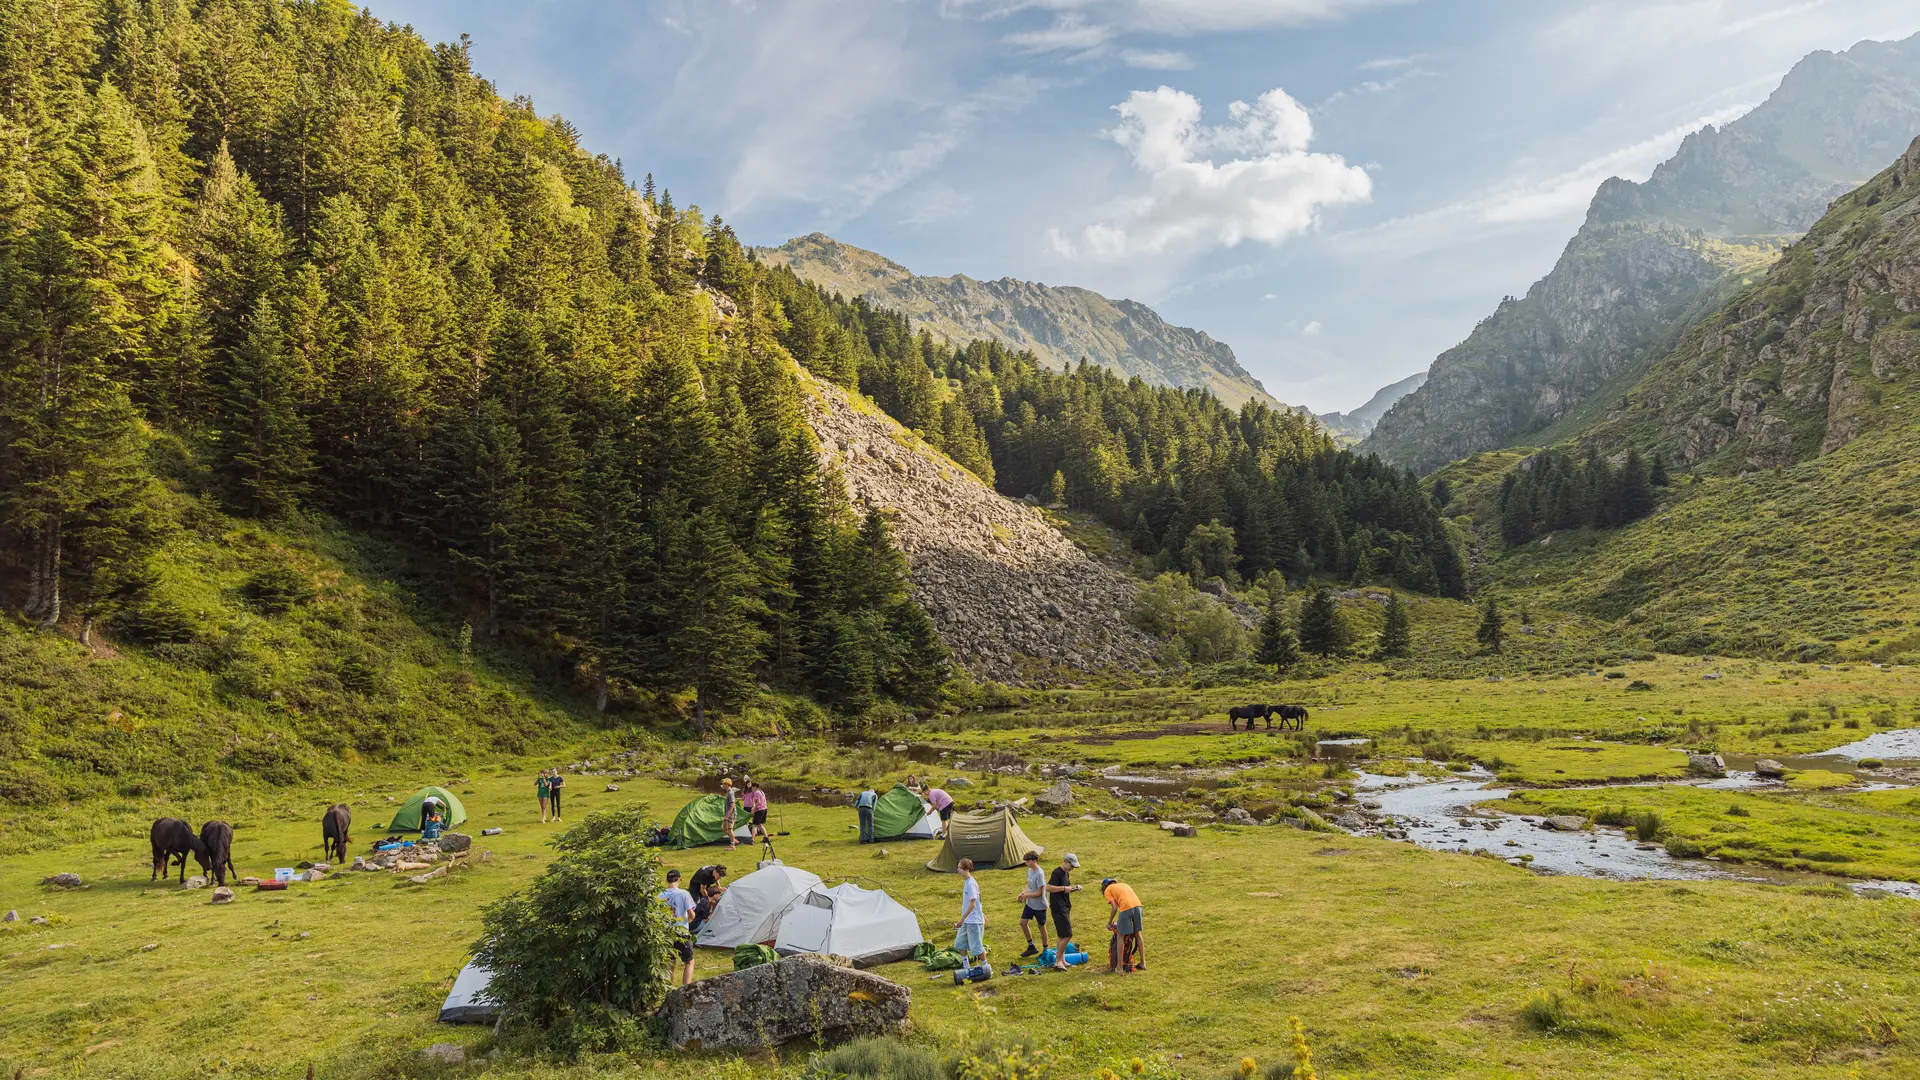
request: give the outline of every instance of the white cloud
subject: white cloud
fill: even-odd
[[[1070,12],[1059,17],[1053,25],[1044,29],[1007,34],[1002,40],[1026,51],[1040,53],[1063,51],[1083,52],[1103,48],[1114,36],[1115,32],[1111,26],[1088,22],[1080,15]]]
[[[1322,325],[1318,320],[1310,321],[1303,327],[1301,332],[1307,336],[1318,336],[1322,330]]]
[[[1379,8],[1414,3],[1419,0],[942,0],[942,11],[949,14],[971,14],[986,18],[1004,17],[1028,9],[1090,14],[1096,20],[1128,29],[1177,34],[1251,29],[1270,26],[1295,26],[1336,21]]]
[[[1052,250],[1068,257],[1114,260],[1130,255],[1236,246],[1248,239],[1274,245],[1313,226],[1323,206],[1367,201],[1372,193],[1369,174],[1334,154],[1309,152],[1313,122],[1304,107],[1280,89],[1269,90],[1253,104],[1235,100],[1229,107],[1229,123],[1210,127],[1201,124],[1201,104],[1194,96],[1165,86],[1152,91],[1136,91],[1115,108],[1121,122],[1104,134],[1131,153],[1135,167],[1148,177],[1145,193],[1121,199],[1110,210],[1111,220],[1085,225],[1074,238],[1056,228],[1047,234]],[[1211,150],[1237,155],[1218,165],[1206,155]]]
[[[1130,48],[1121,51],[1121,60],[1130,67],[1149,70],[1188,70],[1194,66],[1191,58],[1182,52],[1170,50],[1145,50]]]

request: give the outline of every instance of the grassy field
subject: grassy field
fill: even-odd
[[[1148,973],[1118,977],[1083,971],[957,990],[900,964],[882,971],[917,991],[912,1014],[921,1037],[945,1044],[983,1028],[1028,1032],[1052,1046],[1064,1076],[1084,1076],[1136,1054],[1161,1057],[1190,1076],[1224,1076],[1244,1056],[1280,1061],[1287,1014],[1304,1018],[1324,1077],[1607,1075],[1611,1077],[1910,1076],[1920,1067],[1910,1038],[1920,980],[1920,903],[1860,898],[1831,886],[1782,887],[1730,882],[1620,882],[1536,875],[1496,860],[1287,828],[1210,826],[1183,840],[1148,825],[1076,816],[1141,808],[1139,800],[1080,785],[1068,815],[1022,821],[1035,842],[1082,857],[1084,882],[1113,873],[1134,884],[1148,905]],[[152,796],[80,812],[85,839],[13,844],[0,872],[0,906],[52,921],[0,930],[0,1071],[31,1076],[301,1075],[380,1076],[418,1073],[417,1049],[437,1040],[484,1046],[484,1031],[441,1028],[431,1018],[478,931],[480,906],[536,875],[548,855],[529,789],[533,757],[501,757],[457,771],[359,762],[330,784],[202,795],[187,805]],[[1342,677],[1231,691],[1054,692],[1012,711],[967,713],[853,746],[800,741],[644,745],[643,764],[666,779],[621,778],[617,794],[584,777],[570,787],[570,815],[641,799],[667,818],[692,792],[683,785],[718,759],[767,779],[830,786],[919,775],[970,778],[961,801],[1030,796],[1048,780],[986,773],[971,753],[1134,767],[1200,765],[1232,783],[1193,791],[1161,809],[1206,819],[1229,803],[1325,800],[1347,775],[1300,762],[1292,735],[1214,733],[1218,707],[1250,695],[1311,702],[1310,735],[1358,734],[1378,740],[1381,754],[1500,763],[1499,771],[1542,785],[1673,774],[1681,745],[1786,754],[1821,749],[1873,731],[1877,714],[1909,726],[1920,682],[1912,670],[1725,663],[1665,657],[1593,675],[1434,682],[1357,669]],[[391,876],[346,874],[275,896],[244,891],[232,906],[146,879],[145,825],[162,811],[233,820],[240,869],[256,874],[317,855],[319,809],[342,796],[355,805],[363,842],[393,799],[422,782],[450,782],[475,815],[467,828],[503,827],[483,865],[425,887],[397,888]],[[1681,788],[1594,789],[1560,785],[1526,794],[1528,812],[1622,804],[1661,813],[1667,837],[1716,845],[1722,855],[1857,875],[1920,878],[1920,821],[1910,791],[1737,793]],[[928,938],[943,939],[957,906],[957,880],[923,870],[931,843],[857,846],[851,811],[786,801],[775,808],[781,857],[819,874],[884,887],[919,913]],[[1018,950],[1014,875],[988,874],[989,942],[1002,965]],[[679,1076],[732,1065],[669,1057],[573,1068]],[[669,865],[753,861],[746,850],[668,854]],[[54,808],[16,815],[8,829],[29,834],[66,814]],[[90,887],[62,893],[37,882],[62,870],[82,874]],[[923,763],[887,748],[896,740],[950,751]],[[1078,920],[1098,950],[1101,918],[1083,896]],[[549,1067],[502,1061],[495,1073],[547,1072]],[[702,955],[702,975],[725,971],[725,956]]]

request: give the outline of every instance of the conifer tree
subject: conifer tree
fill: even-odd
[[[1655,452],[1649,466],[1648,479],[1649,484],[1654,487],[1668,487],[1671,481],[1668,466],[1664,452]]]
[[[1384,624],[1379,640],[1378,653],[1381,658],[1388,659],[1407,657],[1411,649],[1410,626],[1406,604],[1395,593],[1390,591],[1384,613]]]
[[[737,702],[751,687],[766,635],[753,618],[765,610],[757,594],[754,567],[734,542],[727,525],[715,509],[699,512],[691,521],[673,522],[668,530],[667,548],[681,557],[669,561],[668,590],[678,599],[679,610],[665,641],[671,674],[694,691],[695,737],[705,737],[713,709]]]
[[[1619,523],[1624,524],[1634,522],[1651,513],[1654,503],[1651,483],[1645,466],[1637,450],[1630,450],[1624,463],[1618,480],[1619,498]]]
[[[1288,623],[1281,595],[1275,594],[1270,597],[1268,606],[1258,631],[1258,639],[1254,656],[1256,661],[1273,666],[1281,674],[1298,662],[1300,651],[1298,639]]]
[[[298,392],[278,314],[270,298],[257,298],[242,341],[225,362],[224,384],[219,388],[214,437],[214,468],[224,478],[231,504],[255,516],[283,515],[296,507],[305,493],[312,466],[307,426],[298,408]]]
[[[1497,599],[1489,595],[1481,605],[1481,617],[1476,632],[1476,640],[1491,653],[1498,654],[1502,652],[1505,632],[1505,618],[1498,605]]]
[[[1316,588],[1302,606],[1299,618],[1299,644],[1304,651],[1323,657],[1332,657],[1344,652],[1352,645],[1353,635],[1350,626],[1329,591],[1323,586]]]

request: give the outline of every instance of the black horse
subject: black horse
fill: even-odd
[[[162,818],[155,821],[150,831],[153,871],[149,881],[170,875],[172,862],[177,858],[180,869],[180,881],[185,882],[187,858],[190,853],[204,868],[210,864],[205,846],[186,821],[176,818]]]
[[[199,837],[207,853],[206,858],[216,885],[224,886],[226,873],[231,872],[238,876],[231,861],[231,851],[233,831],[229,824],[219,820],[211,820],[203,824]]]
[[[1243,720],[1247,722],[1249,731],[1253,730],[1252,725],[1257,718],[1267,720],[1270,729],[1272,723],[1270,718],[1272,707],[1265,704],[1251,704],[1243,706],[1232,707],[1227,710],[1230,722],[1230,730],[1237,730],[1237,723]]]
[[[346,804],[335,804],[326,811],[322,818],[323,836],[323,860],[334,860],[338,862],[345,862],[350,841],[351,812]]]
[[[1305,723],[1308,718],[1308,711],[1304,706],[1287,704],[1273,707],[1273,712],[1278,715],[1281,720],[1283,729],[1291,725],[1294,730],[1304,730]]]

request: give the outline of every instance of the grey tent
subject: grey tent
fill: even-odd
[[[499,1018],[499,1005],[485,995],[491,983],[491,972],[476,961],[471,961],[459,972],[438,1016],[439,1022],[456,1023],[492,1023]]]

